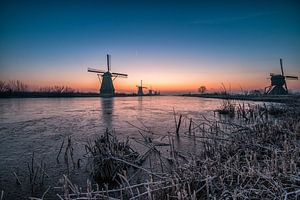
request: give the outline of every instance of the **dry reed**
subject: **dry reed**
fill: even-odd
[[[189,123],[187,132],[179,133],[184,127],[180,129],[175,116],[175,132],[169,132],[166,136],[169,140],[169,153],[165,154],[153,140],[145,139],[147,132],[141,133],[144,139],[140,141],[148,150],[145,154],[141,155],[132,150],[128,142],[121,143],[108,131],[92,144],[87,145],[87,151],[92,155],[93,175],[97,183],[93,185],[89,180],[84,191],[70,181],[66,175],[63,180],[62,193],[57,195],[61,199],[193,199],[298,199],[300,195],[300,150],[299,146],[300,132],[300,109],[299,104],[289,105],[275,119],[270,117],[276,107],[271,111],[266,105],[256,106],[241,104],[233,108],[235,114],[239,120],[236,122],[223,120],[209,121],[205,117],[197,122],[187,117]],[[174,144],[174,137],[189,138],[193,136],[197,149],[196,153],[179,151]],[[147,167],[141,166],[147,158],[151,162]],[[115,185],[107,185],[112,181],[117,181]],[[143,177],[140,181],[132,177]],[[153,165],[156,160],[159,164]],[[136,169],[130,171],[130,167]],[[143,128],[139,128],[140,132]]]

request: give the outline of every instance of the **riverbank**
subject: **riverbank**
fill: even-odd
[[[79,92],[69,93],[57,93],[33,92],[12,92],[14,93],[6,92],[2,92],[4,93],[0,93],[0,98],[65,98],[84,97],[110,97],[112,96],[102,96],[98,93],[83,93]],[[136,93],[115,93],[113,97],[129,97],[138,96]],[[142,96],[161,96],[159,95],[154,95],[146,94]]]
[[[234,100],[253,101],[272,102],[282,103],[286,103],[295,102],[299,100],[300,99],[300,95],[248,95],[230,94],[184,94],[179,96],[192,97],[212,98],[221,99],[230,99]]]
[[[38,92],[2,92],[4,93],[0,93],[0,98],[56,98],[61,97],[65,98],[70,97],[99,97],[99,93],[62,93],[58,93],[52,92],[54,93]]]

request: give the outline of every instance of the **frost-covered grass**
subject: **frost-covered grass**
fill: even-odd
[[[159,142],[154,138],[155,134],[148,130],[143,131],[140,129],[143,140],[138,140],[148,149],[143,153],[137,153],[133,151],[128,141],[123,143],[117,140],[114,136],[107,133],[88,146],[88,152],[93,164],[92,173],[94,177],[103,177],[87,182],[86,187],[81,188],[73,184],[67,176],[63,176],[62,186],[57,198],[66,199],[296,199],[300,197],[300,150],[299,146],[300,132],[300,107],[298,103],[286,105],[284,108],[280,107],[253,106],[241,104],[234,105],[234,111],[238,122],[220,120],[210,121],[205,118],[198,121],[193,121],[193,126],[187,131],[182,128],[179,132],[174,127],[174,132],[167,133],[164,137],[168,139],[168,143]],[[196,151],[192,152],[188,151],[183,152],[176,148],[173,140],[179,137],[193,139]],[[109,184],[114,180],[116,184]],[[163,149],[161,145],[167,145]]]

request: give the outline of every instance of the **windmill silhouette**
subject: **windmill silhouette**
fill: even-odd
[[[100,96],[107,97],[109,97],[114,96],[115,92],[115,87],[114,89],[113,81],[118,77],[127,78],[128,76],[127,74],[110,72],[111,68],[111,57],[108,53],[107,55],[107,71],[105,72],[106,71],[90,68],[88,68],[88,72],[98,73],[97,74],[98,78],[101,85],[100,90]]]
[[[153,95],[153,91],[152,86],[150,86],[149,93],[148,93],[151,97]]]
[[[288,89],[287,85],[286,80],[298,80],[298,77],[296,76],[285,76],[284,73],[283,68],[282,59],[280,59],[281,73],[282,74],[278,74],[270,73],[271,85],[265,88],[265,93],[271,95],[287,95],[288,93]]]
[[[142,79],[141,81],[141,85],[137,85],[136,87],[138,88],[138,92],[137,95],[139,96],[143,96],[144,95],[143,90],[144,88],[147,89],[147,87],[143,87],[142,83]]]

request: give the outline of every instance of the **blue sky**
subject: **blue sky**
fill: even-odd
[[[225,1],[213,1],[204,3],[199,1],[172,1],[168,2],[150,1],[48,1],[42,0],[38,1],[1,1],[0,16],[0,80],[20,79],[32,86],[62,84],[88,91],[97,91],[99,86],[96,75],[85,72],[87,67],[105,68],[105,55],[109,52],[112,56],[112,70],[129,74],[129,78],[116,80],[116,86],[119,91],[130,91],[135,90],[135,86],[141,78],[146,83],[164,91],[185,91],[196,90],[199,85],[206,85],[212,89],[217,89],[222,82],[237,88],[243,87],[251,89],[264,87],[269,84],[267,79],[269,72],[279,72],[279,58],[283,57],[286,73],[300,76],[300,3],[296,1]],[[290,88],[300,89],[298,81],[291,81]]]

